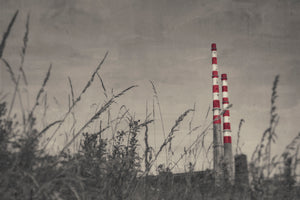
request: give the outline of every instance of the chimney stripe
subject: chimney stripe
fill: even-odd
[[[226,143],[230,143],[231,144],[232,143],[231,138],[231,136],[224,136],[223,142]]]

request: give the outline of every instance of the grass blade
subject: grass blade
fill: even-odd
[[[1,43],[0,44],[0,58],[2,58],[6,42],[7,39],[10,33],[11,29],[13,26],[15,21],[18,14],[18,9],[15,13],[8,26],[6,32],[4,32]]]

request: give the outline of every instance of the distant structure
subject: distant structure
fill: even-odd
[[[248,188],[249,184],[249,176],[247,160],[247,156],[244,154],[240,154],[235,156],[235,186],[239,187],[240,188],[244,188],[245,190]]]
[[[230,117],[230,113],[228,109],[229,103],[228,93],[228,89],[227,74],[223,74],[221,75],[222,87],[222,95],[223,115],[223,133],[224,153],[224,174],[225,182],[229,182],[232,183],[233,179],[233,166],[232,149],[231,130]]]
[[[213,99],[213,151],[213,159],[214,163],[213,164],[214,170],[215,184],[217,185],[222,185],[223,175],[222,165],[223,153],[222,137],[221,126],[220,108],[219,91],[219,78],[218,74],[217,55],[217,48],[215,43],[211,43],[212,63],[212,79],[213,87],[212,85]]]

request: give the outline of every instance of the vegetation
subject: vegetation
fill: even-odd
[[[165,149],[167,156],[172,150],[172,141],[181,124],[195,109],[188,109],[177,119],[157,151],[149,145],[149,126],[155,123],[155,112],[150,113],[146,112],[146,119],[142,121],[135,118],[123,104],[120,108],[117,116],[112,116],[111,109],[116,101],[137,86],[131,86],[116,94],[109,95],[101,77],[98,73],[108,54],[107,52],[78,96],[74,95],[72,82],[69,77],[70,93],[70,101],[68,109],[61,119],[49,123],[39,131],[36,120],[41,116],[35,113],[41,104],[47,110],[46,99],[46,88],[51,74],[52,64],[49,68],[37,94],[32,109],[24,109],[22,92],[19,88],[22,81],[27,85],[26,73],[23,67],[29,35],[29,15],[27,19],[21,54],[21,61],[18,74],[14,73],[13,68],[3,56],[7,40],[18,15],[16,11],[2,38],[0,46],[0,60],[9,73],[15,88],[12,99],[9,105],[4,94],[0,94],[0,193],[1,199],[124,199],[231,199],[240,199],[240,195],[246,198],[259,199],[296,199],[300,196],[298,187],[295,180],[297,166],[300,134],[286,147],[285,153],[278,157],[271,157],[271,147],[276,139],[276,129],[279,119],[276,109],[275,102],[277,96],[276,89],[280,76],[276,77],[273,85],[271,102],[270,121],[268,129],[264,132],[260,143],[253,154],[249,167],[250,173],[250,185],[243,190],[237,189],[234,185],[222,188],[214,188],[212,171],[194,172],[193,170],[195,163],[190,163],[186,174],[173,174],[172,170],[186,154],[191,154],[193,148],[205,150],[207,155],[208,150],[204,146],[204,140],[211,124],[204,128],[193,143],[184,151],[179,160],[172,162],[167,166],[162,165],[154,166],[159,156]],[[68,117],[73,117],[75,125],[76,121],[74,108],[82,99],[87,91],[93,83],[95,78],[99,78],[106,99],[87,122],[77,131],[72,125],[70,132],[72,136],[58,153],[54,155],[49,154],[46,149],[50,142],[54,139],[58,132],[63,132],[62,127]],[[164,131],[163,120],[158,99],[157,90],[151,81],[156,102],[158,106],[161,123]],[[20,106],[21,117],[13,116],[13,109],[17,100]],[[91,133],[85,131],[93,123],[99,124],[99,131]],[[196,131],[200,126],[192,127],[190,122],[189,134]],[[113,137],[109,138],[103,136],[107,131]],[[158,171],[158,176],[151,175],[150,171]],[[143,135],[144,141],[137,140],[139,135]],[[44,137],[46,133],[51,135],[45,141]],[[81,140],[78,148],[75,144],[77,140]],[[283,172],[277,169],[283,166]],[[237,146],[236,152],[241,151]],[[239,136],[242,122],[239,127]]]

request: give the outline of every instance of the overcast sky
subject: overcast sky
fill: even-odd
[[[28,89],[33,99],[51,62],[53,66],[51,77],[47,86],[50,118],[60,117],[62,108],[66,108],[69,89],[67,78],[69,75],[73,82],[76,94],[78,94],[107,50],[109,54],[101,70],[101,75],[107,88],[118,91],[135,84],[140,86],[120,99],[120,105],[124,104],[140,118],[144,118],[145,114],[146,101],[152,102],[153,91],[149,79],[155,83],[159,96],[166,129],[169,130],[178,116],[196,103],[195,126],[203,123],[208,108],[212,101],[211,86],[211,59],[210,46],[212,42],[217,43],[219,69],[221,73],[228,73],[229,93],[230,101],[233,105],[231,113],[233,139],[235,143],[239,121],[242,117],[245,121],[241,135],[242,150],[250,156],[269,122],[270,99],[272,85],[275,75],[280,74],[277,106],[280,119],[277,131],[278,139],[274,151],[279,154],[288,142],[299,133],[300,109],[300,0],[218,0],[212,1],[198,0],[122,0],[118,1],[104,0],[99,1],[87,0],[48,0],[34,1],[0,0],[0,32],[4,32],[14,12],[19,9],[20,13],[8,41],[4,56],[17,71],[25,28],[26,16],[30,11],[30,26],[28,50],[24,66],[29,83]],[[76,111],[83,114],[78,117],[87,115],[93,109],[91,104],[103,102],[104,97],[98,79],[85,98],[85,107],[78,107]],[[12,94],[13,85],[2,62],[0,68],[1,81],[0,90]],[[177,142],[182,147],[192,142],[182,140],[182,136]],[[161,136],[157,136],[157,145],[161,143]],[[60,104],[54,103],[54,96]]]

